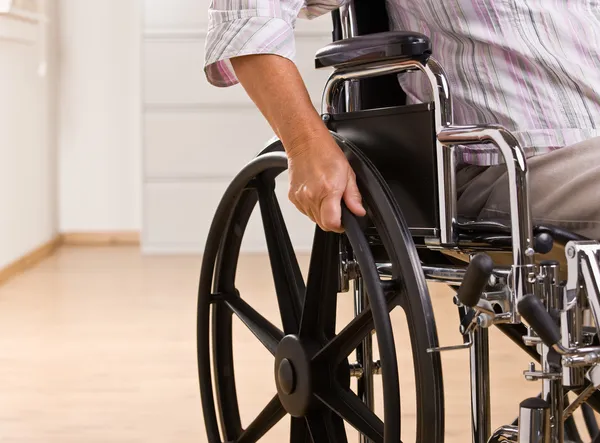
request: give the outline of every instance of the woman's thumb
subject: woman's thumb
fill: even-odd
[[[357,216],[361,217],[366,215],[366,211],[362,203],[362,198],[356,182],[355,176],[353,174],[349,176],[345,191],[343,197],[345,203],[349,210]]]

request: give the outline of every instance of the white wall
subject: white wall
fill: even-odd
[[[60,169],[59,192],[59,227],[62,232],[91,231],[138,231],[141,227],[141,219],[140,88],[141,0],[60,0],[60,34],[61,56],[59,136],[59,161]]]
[[[60,69],[58,146],[59,150],[59,228],[61,232],[119,231],[142,230],[143,250],[150,252],[201,252],[213,211],[224,189],[236,171],[256,153],[271,135],[271,130],[239,86],[226,90],[210,87],[205,80],[202,68],[209,0],[60,0]],[[330,41],[330,16],[315,23],[301,22],[298,29],[298,60],[317,107],[327,73],[314,71],[313,52]],[[305,221],[285,200],[285,183],[281,188],[282,203],[291,223],[297,225]],[[263,239],[249,244],[248,249],[263,249]],[[309,237],[300,236],[298,242],[307,244]]]
[[[203,73],[204,50],[209,0],[144,0],[143,83],[143,155],[144,159],[143,182],[143,248],[145,252],[202,253],[214,211],[226,187],[236,172],[258,152],[272,135],[271,129],[249,99],[240,85],[226,89],[213,87],[208,84]],[[316,106],[320,106],[320,98],[328,73],[314,70],[314,52],[331,41],[331,17],[327,16],[314,22],[299,22],[297,30],[297,61]],[[287,184],[284,176],[278,185],[280,204],[290,226],[292,239],[298,248],[308,249],[312,241],[312,225],[286,200]],[[264,250],[265,242],[258,219],[251,221],[243,248],[248,251]]]
[[[38,25],[5,17],[0,17],[0,268],[21,257],[54,237],[57,231],[56,202],[56,162],[54,133],[56,109],[55,93],[56,69],[56,51],[54,35],[56,26],[53,3],[49,1],[47,13],[50,20],[43,39]],[[47,56],[48,72],[45,77],[37,75],[45,51]]]

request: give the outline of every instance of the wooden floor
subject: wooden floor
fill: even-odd
[[[74,247],[61,249],[34,269],[11,280],[0,288],[0,441],[31,443],[107,443],[111,442],[168,443],[205,442],[196,374],[195,351],[195,303],[200,258],[194,257],[144,257],[133,247],[89,248]],[[494,428],[516,417],[519,400],[539,393],[539,384],[524,381],[521,374],[530,360],[496,331],[491,330],[491,354]],[[274,394],[272,359],[242,326],[236,323],[236,368],[243,418],[247,424]],[[455,351],[443,355],[447,408],[447,443],[470,443],[468,351]],[[247,301],[268,318],[277,323],[268,260],[262,256],[245,257],[240,268],[240,289]],[[456,313],[449,291],[441,286],[434,286],[432,291],[441,343],[447,345],[459,343]],[[402,335],[402,319],[395,313],[403,395],[410,395],[410,360],[406,354],[407,341]],[[264,442],[287,442],[285,421],[265,436]],[[341,297],[340,316],[348,321],[352,312],[351,297]],[[414,422],[414,405],[405,403],[405,428],[410,429]],[[358,441],[352,433],[349,442]]]

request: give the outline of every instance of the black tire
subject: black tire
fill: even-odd
[[[335,334],[335,315],[337,302],[339,235],[316,230],[307,285],[303,281],[274,192],[274,178],[286,169],[287,161],[280,142],[273,143],[237,175],[223,196],[211,225],[202,264],[199,287],[197,329],[197,351],[200,387],[206,431],[209,443],[257,441],[288,412],[292,415],[290,443],[347,443],[343,419],[374,442],[397,443],[402,435],[397,364],[389,312],[397,306],[404,310],[411,339],[417,398],[417,443],[441,443],[444,439],[444,410],[441,360],[438,353],[428,353],[427,349],[438,346],[437,334],[429,293],[413,241],[390,191],[374,167],[356,147],[336,136],[337,141],[347,156],[356,174],[370,222],[374,227],[392,265],[392,280],[383,282],[379,278],[370,248],[357,220],[344,211],[345,236],[353,248],[369,297],[370,307],[351,321],[339,334]],[[244,322],[275,357],[278,392],[247,429],[242,429],[233,370],[232,317],[234,313]],[[245,302],[234,286],[241,241],[249,218],[258,201],[260,207],[284,332],[277,329]],[[347,357],[374,328],[376,332],[381,358],[384,389],[384,422],[371,412],[349,388],[349,368]],[[212,371],[209,335],[212,319]],[[213,393],[213,375],[215,381],[216,403]],[[222,437],[218,427],[217,410],[221,426]],[[293,384],[286,377],[293,373]]]

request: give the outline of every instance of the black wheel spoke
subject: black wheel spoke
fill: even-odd
[[[371,309],[368,307],[358,315],[319,351],[313,358],[315,361],[325,359],[338,363],[352,353],[360,344],[363,340],[374,328],[374,322]],[[396,306],[399,293],[395,285],[388,281],[382,282],[384,288],[390,311]]]
[[[598,423],[595,416],[594,411],[586,402],[582,406],[582,411],[584,418],[584,420],[590,436],[593,440],[599,434],[599,430]]]
[[[290,425],[290,443],[313,443],[308,429],[308,425],[306,419],[302,418],[292,417]]]
[[[303,308],[299,336],[321,339],[334,337],[335,332],[335,324],[337,300],[339,247],[339,234],[323,231],[317,225],[315,233],[311,257],[305,298]]]
[[[237,440],[237,443],[252,443],[256,442],[261,438],[281,420],[286,414],[286,413],[277,395],[275,396],[256,418],[246,429]]]
[[[317,398],[327,407],[342,418],[362,434],[375,443],[382,443],[384,436],[384,424],[375,413],[368,408],[352,391],[337,388],[323,394],[316,394]]]
[[[328,443],[346,443],[348,442],[343,421],[340,417],[328,410],[317,409],[308,414],[306,418],[309,430],[313,443],[327,442]]]
[[[250,330],[267,349],[275,356],[278,345],[283,338],[283,332],[271,323],[238,296],[230,295],[224,295],[223,300],[227,305]]]
[[[274,191],[275,187],[275,181],[265,177],[258,188],[261,213],[268,250],[283,327],[286,334],[297,333],[299,329],[301,314],[302,301],[305,291],[305,285],[295,253],[283,217],[281,210]]]
[[[371,309],[367,308],[357,316],[337,335],[324,347],[314,356],[314,360],[329,359],[336,364],[355,350],[369,333],[373,330],[374,324]]]
[[[564,430],[565,434],[564,439],[566,442],[573,443],[583,443],[583,442],[580,436],[579,430],[577,429],[577,425],[574,419],[573,414],[569,418],[564,421]],[[518,419],[514,421],[516,421],[518,426]]]

